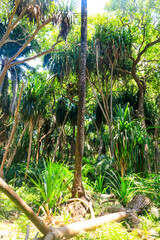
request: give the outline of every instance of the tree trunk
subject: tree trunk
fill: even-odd
[[[155,131],[154,135],[155,143],[155,160],[154,165],[155,173],[158,173],[160,170],[160,151],[158,145],[158,129],[160,118],[160,95],[159,97],[158,101],[159,99],[158,105],[159,109],[158,116],[155,126]]]
[[[13,95],[10,105],[10,110],[13,115],[14,109],[15,111],[15,106],[17,94],[18,85],[17,80],[17,74],[16,70],[15,70],[11,68],[10,70],[11,74],[12,86],[12,91]]]
[[[13,161],[15,155],[20,144],[25,132],[26,132],[28,126],[28,122],[25,126],[25,127],[19,139],[18,144],[17,144],[13,153],[7,164],[7,171],[8,171]]]
[[[2,93],[2,98],[3,106],[6,112],[7,110],[8,112],[8,88],[9,86],[8,75],[6,75],[3,82]]]
[[[7,64],[5,64],[0,75],[0,87],[2,85],[5,78],[7,72],[9,68],[9,65]]]
[[[30,127],[29,125],[30,131],[29,130],[30,134],[30,139],[28,152],[27,163],[25,177],[26,180],[27,178],[27,172],[29,168],[29,166],[31,154],[32,141],[33,135],[33,120],[31,117],[30,122]]]
[[[52,160],[52,164],[55,160],[56,154],[59,144],[61,136],[63,132],[64,127],[69,113],[71,103],[69,106],[69,108],[67,112],[64,120],[62,126],[61,126],[59,135],[57,139],[57,141],[54,152]]]
[[[39,154],[40,148],[40,139],[41,125],[41,121],[39,118],[38,128],[38,132],[37,143],[37,147],[36,160],[36,165],[38,165]]]
[[[112,104],[113,98],[112,90],[113,84],[113,70],[114,66],[115,65],[111,64],[111,88],[110,103],[110,115],[111,113],[110,120],[111,118],[110,123],[109,129],[110,131],[110,140],[111,144],[110,142],[111,150],[111,155],[113,158],[114,154],[114,150],[113,137],[113,130],[112,132],[113,126],[112,127],[113,123],[113,102]]]
[[[82,161],[84,149],[84,130],[85,110],[86,89],[86,63],[87,43],[87,0],[82,0],[81,3],[81,48],[80,69],[79,90],[79,104],[78,109],[77,130],[76,146],[75,155],[75,168],[73,185],[72,192],[72,196],[74,199],[77,195],[78,192],[78,197],[80,198],[85,195],[85,193],[82,182]]]
[[[72,125],[73,127],[72,139],[71,146],[71,155],[70,160],[73,161],[75,154],[75,124]]]
[[[143,88],[139,88],[139,97],[138,104],[138,108],[136,112],[137,117],[141,119],[142,119],[142,126],[145,127],[145,122],[144,107],[144,97],[145,93]]]
[[[23,82],[20,93],[17,107],[15,113],[15,123],[14,123],[12,131],[7,145],[6,150],[4,154],[0,169],[0,176],[3,177],[3,170],[5,162],[6,161],[10,146],[15,133],[18,122],[18,112],[20,104],[23,91],[23,88],[24,84]]]
[[[145,82],[140,80],[139,76],[136,74],[136,70],[137,62],[133,62],[132,71],[132,75],[135,81],[136,82],[139,89],[139,93],[138,106],[138,110],[137,108],[136,113],[137,117],[141,119],[142,121],[142,125],[145,129],[146,127],[145,121],[144,108],[144,98],[145,94],[146,86]]]
[[[122,179],[123,178],[125,173],[125,166],[124,159],[121,159],[120,161],[121,175]]]

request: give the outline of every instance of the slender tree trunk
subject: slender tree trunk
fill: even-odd
[[[30,139],[28,152],[27,163],[25,177],[26,180],[27,178],[27,172],[29,168],[29,166],[31,155],[32,140],[33,136],[33,120],[31,117],[30,122],[30,127],[29,125],[30,131],[29,130],[30,134]]]
[[[3,100],[2,98],[4,109],[5,107],[5,111],[8,110],[8,88],[9,86],[8,75],[6,75],[3,82],[2,92],[2,96]]]
[[[25,132],[26,132],[28,126],[28,122],[25,126],[25,127],[19,139],[18,144],[17,144],[13,153],[7,164],[7,171],[8,171],[13,161],[18,148],[20,144]]]
[[[59,135],[57,139],[57,141],[54,152],[52,160],[52,164],[55,160],[56,154],[59,144],[61,136],[63,132],[64,127],[69,113],[70,105],[69,108],[66,114],[65,118],[61,127]]]
[[[145,126],[145,121],[144,117],[145,119],[144,110],[144,97],[145,93],[144,95],[144,89],[143,88],[139,88],[139,97],[138,104],[138,108],[136,113],[139,118],[142,119],[142,126],[146,127]]]
[[[15,106],[17,94],[18,85],[17,80],[17,75],[16,70],[12,69],[10,69],[12,82],[12,91],[13,95],[12,100],[10,104],[10,109],[11,113],[13,113],[15,109]]]
[[[84,149],[84,130],[85,110],[86,89],[86,63],[87,43],[87,0],[81,0],[81,48],[80,69],[79,90],[79,104],[78,109],[77,130],[76,146],[75,155],[75,168],[73,185],[72,192],[72,196],[73,198],[77,196],[77,192],[79,198],[85,196],[85,193],[82,182],[82,161]]]
[[[63,149],[64,145],[63,144],[64,139],[63,130],[59,141],[59,153],[60,159],[58,160],[63,161],[63,157],[64,153],[63,155]]]
[[[5,78],[7,72],[9,68],[9,65],[8,64],[4,65],[4,66],[1,73],[0,74],[0,87],[2,85]]]
[[[40,139],[41,125],[41,121],[39,118],[38,128],[38,132],[37,143],[37,147],[36,160],[36,165],[38,165],[39,154],[40,148]]]
[[[155,160],[154,165],[155,173],[158,173],[160,170],[160,151],[158,145],[158,129],[160,118],[160,97],[159,95],[159,100],[158,105],[159,109],[158,116],[155,126],[155,131],[154,135],[155,143]]]
[[[124,159],[121,159],[120,163],[121,173],[121,177],[124,177],[125,172],[125,168]]]
[[[72,136],[71,149],[71,161],[72,161],[75,155],[75,124],[73,124],[73,131]]]
[[[139,89],[139,94],[138,105],[138,109],[136,110],[136,114],[138,118],[140,118],[142,123],[142,127],[146,130],[146,126],[144,110],[144,100],[146,88],[146,84],[144,80],[142,81],[136,73],[136,67],[139,61],[135,61],[134,59],[132,69],[132,75],[137,84],[137,85]],[[151,165],[149,159],[149,151],[148,146],[149,145],[145,144],[145,149],[143,159],[143,161],[147,160],[145,161],[147,162],[143,162],[144,167],[145,165],[149,174],[151,171]],[[145,170],[145,167],[142,168]]]
[[[138,108],[136,112],[137,117],[141,119],[142,119],[142,125],[145,129],[146,127],[145,121],[144,108],[144,99],[146,87],[146,85],[144,81],[142,82],[139,77],[136,73],[136,69],[137,63],[135,62],[133,62],[132,71],[132,75],[137,84],[137,85],[139,89],[139,93]]]
[[[4,165],[6,161],[10,146],[15,133],[19,118],[18,120],[18,115],[19,117],[18,113],[20,104],[23,91],[23,88],[24,84],[23,82],[20,93],[17,107],[15,113],[15,123],[14,123],[12,131],[7,145],[6,150],[4,154],[0,169],[0,176],[3,177],[3,171]]]
[[[113,70],[114,66],[115,65],[111,64],[111,88],[110,103],[110,115],[111,113],[110,120],[111,118],[110,123],[110,127],[109,125],[110,133],[110,138],[111,144],[110,142],[111,150],[111,155],[113,158],[114,154],[114,150],[113,137],[113,130],[112,132],[113,128],[113,102],[112,104],[113,98],[112,88],[113,86]]]

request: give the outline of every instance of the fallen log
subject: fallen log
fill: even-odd
[[[38,240],[52,240],[69,239],[73,237],[74,237],[84,231],[92,231],[104,224],[113,221],[120,221],[125,219],[128,218],[129,214],[128,213],[124,211],[124,212],[115,213],[100,217],[88,220],[75,223],[64,226],[56,229],[56,228],[51,229],[52,231],[43,238],[38,238]]]

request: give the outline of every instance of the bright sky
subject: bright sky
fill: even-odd
[[[97,13],[103,13],[104,11],[104,7],[107,2],[107,0],[90,0],[86,1],[88,2],[88,15],[96,14]]]

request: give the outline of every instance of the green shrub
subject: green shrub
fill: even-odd
[[[40,174],[36,175],[35,174],[35,179],[31,178],[31,180],[34,184],[37,190],[39,190],[39,191],[44,202],[44,203],[48,205],[49,209],[54,208],[55,206],[58,202],[62,194],[67,191],[67,186],[70,182],[72,178],[72,173],[67,168],[63,166],[63,162],[62,164],[56,163],[51,163],[51,161],[48,161],[46,164],[44,161],[44,169]]]
[[[117,174],[112,171],[111,172],[107,172],[108,177],[107,175],[106,177],[108,181],[107,185],[113,193],[114,193],[116,197],[123,206],[127,206],[126,205],[133,197],[137,192],[137,187],[135,187],[134,183],[134,179],[132,178],[122,177],[118,174]]]

